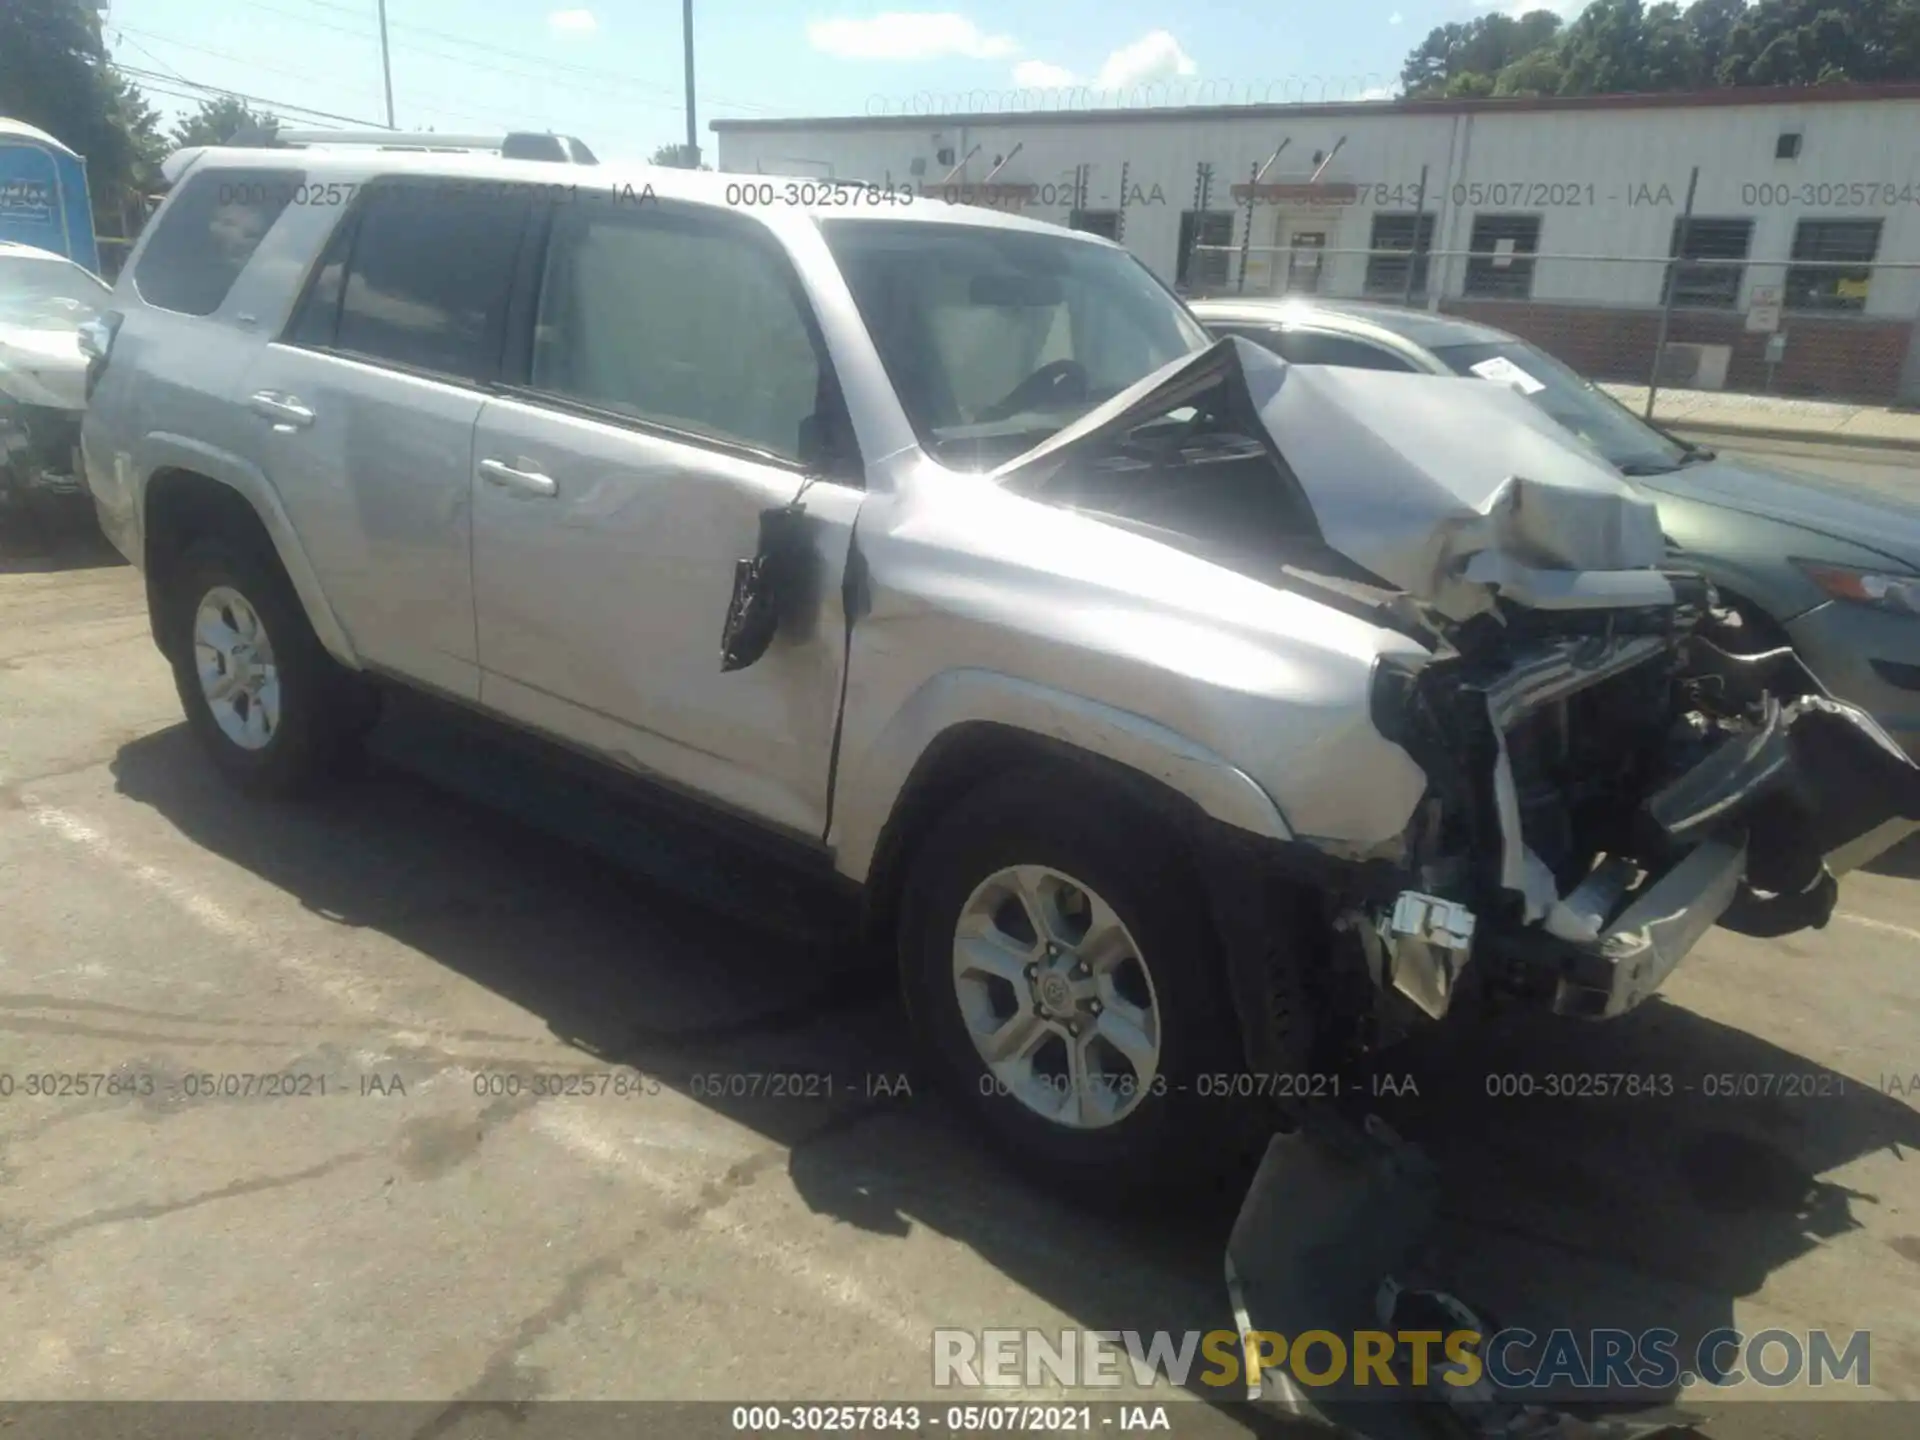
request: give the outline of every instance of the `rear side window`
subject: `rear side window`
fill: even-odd
[[[658,206],[599,206],[576,204],[559,207],[549,245],[534,342],[531,385],[538,390],[667,427],[745,445],[795,462],[809,458],[834,392],[788,262],[775,244],[728,217],[669,212]]]
[[[1405,360],[1378,346],[1347,337],[1314,330],[1286,330],[1280,337],[1279,348],[1285,358],[1295,363],[1411,373],[1415,368]]]
[[[289,170],[219,168],[192,173],[162,215],[134,270],[134,286],[144,302],[159,308],[194,315],[209,315],[218,309],[256,249],[304,181],[304,172]]]
[[[458,380],[483,381],[497,376],[510,285],[531,202],[526,194],[495,186],[467,187],[455,182],[381,185],[369,193],[356,223],[339,298],[334,349]],[[324,303],[329,280],[324,263],[312,298]],[[303,312],[294,325],[299,332],[309,318]]]

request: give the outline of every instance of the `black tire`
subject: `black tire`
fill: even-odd
[[[898,941],[903,996],[919,1044],[938,1081],[1018,1169],[1086,1201],[1123,1205],[1191,1190],[1245,1167],[1263,1135],[1256,1107],[1226,1099],[1213,1077],[1244,1072],[1246,1065],[1208,907],[1181,848],[1154,816],[1089,779],[1039,769],[1011,773],[970,793],[936,823],[917,850],[903,897]],[[955,926],[974,888],[996,872],[1019,863],[1048,866],[1083,883],[1114,907],[1150,972],[1161,1023],[1160,1081],[1131,1112],[1105,1127],[1075,1129],[1047,1119],[998,1087],[967,1031],[952,977]]]
[[[223,535],[196,539],[177,564],[161,599],[163,624],[177,689],[191,727],[210,759],[229,782],[251,795],[285,799],[302,794],[333,773],[369,727],[377,712],[377,694],[365,680],[340,666],[322,647],[278,559]],[[221,729],[198,679],[193,638],[194,618],[203,598],[217,586],[235,589],[253,608],[271,643],[280,696],[280,722],[263,748],[250,750],[232,741]]]

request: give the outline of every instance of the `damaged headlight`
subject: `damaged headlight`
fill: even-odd
[[[1920,615],[1920,577],[1885,571],[1868,571],[1796,558],[1791,562],[1830,597],[1904,615]]]

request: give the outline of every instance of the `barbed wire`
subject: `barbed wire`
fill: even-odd
[[[1122,87],[1073,86],[988,88],[949,92],[919,91],[902,96],[873,95],[868,98],[865,112],[870,116],[1008,113],[1046,113],[1071,111],[1277,104],[1332,103],[1393,99],[1399,89],[1398,76],[1372,72],[1357,76],[1294,76],[1262,81],[1211,80],[1146,82]]]

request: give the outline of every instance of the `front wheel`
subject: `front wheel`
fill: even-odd
[[[1248,1108],[1227,1098],[1244,1063],[1205,899],[1172,837],[1095,784],[1033,770],[1007,776],[967,796],[926,838],[911,870],[899,937],[903,989],[918,1038],[945,1086],[1022,1169],[1092,1198],[1123,1199],[1191,1185],[1198,1171],[1220,1172],[1244,1160]]]
[[[250,793],[280,797],[305,791],[326,774],[373,717],[372,691],[328,655],[313,632],[291,586],[277,564],[248,547],[212,537],[196,543],[184,557],[164,599],[176,687],[197,739],[226,778]]]

